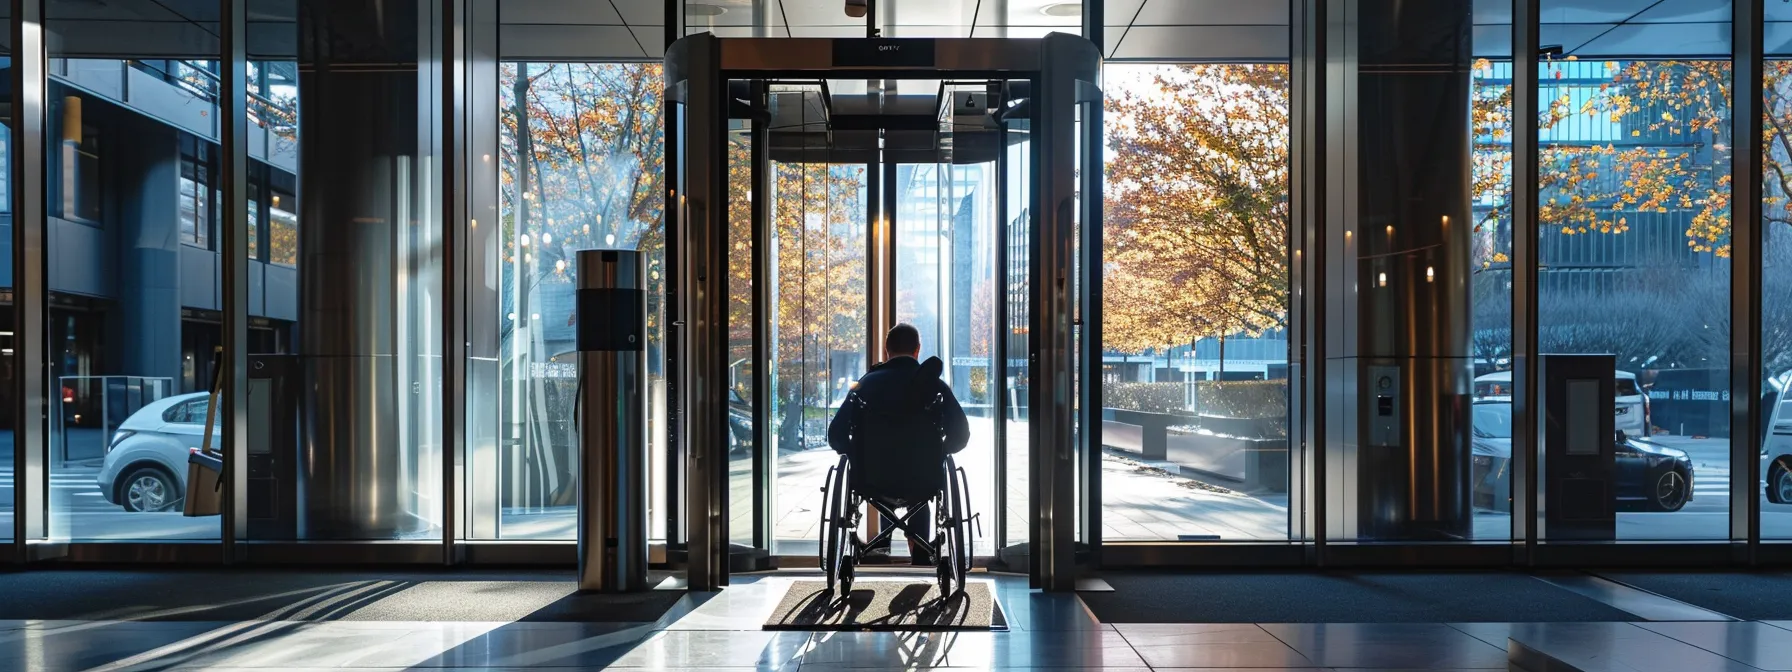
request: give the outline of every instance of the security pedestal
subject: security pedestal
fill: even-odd
[[[1551,541],[1609,541],[1615,539],[1616,488],[1615,433],[1615,359],[1614,355],[1546,354],[1539,356],[1539,405],[1543,412],[1539,427],[1543,458],[1539,471],[1543,483],[1540,507],[1545,515],[1540,538]]]
[[[577,341],[581,395],[577,405],[580,430],[578,537],[578,584],[581,591],[624,592],[646,590],[647,546],[646,521],[646,439],[644,431],[645,305],[643,270],[638,252],[618,250],[582,250],[577,255]]]

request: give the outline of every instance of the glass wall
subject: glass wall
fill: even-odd
[[[895,233],[897,321],[912,324],[921,332],[921,360],[938,356],[945,365],[944,376],[970,420],[971,441],[954,459],[970,479],[968,504],[973,512],[993,511],[996,446],[993,411],[996,386],[992,378],[991,342],[995,338],[994,301],[997,189],[994,155],[989,160],[957,166],[954,159],[935,164],[897,164]],[[1008,464],[1010,470],[1026,468],[1025,462]]]
[[[1512,168],[1512,84],[1509,52],[1474,60],[1470,78],[1470,99],[1472,146],[1472,230],[1469,242],[1470,359],[1473,376],[1471,395],[1471,457],[1469,479],[1473,540],[1504,540],[1512,536],[1511,512],[1513,479],[1512,446],[1512,228],[1511,224]]]
[[[649,417],[660,418],[664,392],[660,328],[663,243],[661,216],[664,190],[661,69],[656,63],[504,63],[499,68],[500,218],[495,254],[497,325],[472,324],[470,330],[498,330],[498,402],[495,407],[471,407],[469,414],[493,416],[501,438],[491,474],[473,474],[471,500],[484,504],[469,513],[477,521],[497,515],[496,537],[528,539],[574,539],[578,482],[577,429],[573,411],[577,379],[574,309],[576,251],[583,249],[637,249],[645,253],[649,284]],[[648,426],[650,435],[664,435],[663,420]]]
[[[219,339],[220,283],[217,38],[210,33],[188,34],[182,21],[140,23],[144,46],[177,42],[186,48],[177,59],[163,53],[125,53],[78,22],[78,1],[45,1],[45,32],[67,37],[48,41],[49,71],[45,175],[48,222],[45,238],[49,366],[49,536],[56,540],[194,540],[218,538],[218,518],[182,516],[188,452],[203,447]]]
[[[1788,169],[1792,169],[1792,67],[1792,61],[1781,58],[1769,58],[1764,69],[1764,170],[1762,226],[1762,361],[1765,389],[1763,401],[1761,472],[1764,482],[1760,527],[1763,538],[1782,540],[1792,539],[1792,394],[1787,394],[1792,386],[1792,305],[1781,299],[1792,295],[1792,198],[1792,185],[1787,182]]]
[[[429,70],[406,67],[432,58],[414,36],[427,30],[413,14],[397,21],[384,17],[385,31],[345,34],[333,26],[370,25],[383,19],[375,6],[333,6],[331,22],[318,21],[309,4],[285,7],[256,6],[246,48],[252,61],[246,65],[247,175],[249,354],[248,538],[255,541],[311,540],[372,541],[439,539],[443,532],[443,403],[448,396],[443,377],[445,269],[439,148],[428,139],[442,136],[438,97],[429,94]],[[324,50],[298,49],[301,34],[334,41],[346,48]],[[298,177],[304,166],[329,167]]]
[[[866,370],[867,258],[868,168],[862,164],[831,163],[827,150],[804,145],[773,152],[770,157],[769,305],[766,326],[770,359],[767,419],[769,423],[771,475],[769,509],[774,554],[811,554],[818,549],[822,481],[839,457],[827,446],[826,428],[849,389]],[[773,83],[769,95],[775,119],[801,127],[821,122],[820,83]]]
[[[1290,473],[1288,397],[1289,67],[1278,64],[1157,65],[1128,63],[1106,66],[1106,170],[1103,266],[1102,459],[1104,540],[1287,540]]]
[[[1730,63],[1709,58],[1673,59],[1671,54],[1660,60],[1551,59],[1539,73],[1540,124],[1538,321],[1541,352],[1610,354],[1615,368],[1616,481],[1618,540],[1693,540],[1728,538],[1730,458],[1729,344],[1730,306],[1729,213]],[[1544,1],[1544,11],[1563,3]]]
[[[729,362],[728,430],[729,538],[731,542],[749,547],[758,546],[756,506],[764,501],[762,470],[756,468],[753,411],[756,363],[753,348],[755,330],[753,308],[753,245],[752,208],[755,203],[752,185],[753,136],[747,120],[731,120],[727,158],[728,182],[728,322]]]
[[[995,547],[1004,548],[1029,542],[1031,463],[1028,404],[1031,375],[1029,352],[1030,316],[1030,249],[1033,139],[1030,119],[1011,118],[1007,121],[1005,165],[1007,198],[1002,209],[1003,225],[999,244],[1006,246],[1001,281],[1005,320],[998,326],[1006,367],[1001,393],[1007,395],[1004,401],[1006,412],[1002,449],[1007,467],[999,476],[1005,479],[1004,523]]]
[[[11,540],[14,528],[14,488],[15,484],[14,417],[16,403],[13,354],[14,336],[19,328],[13,307],[12,247],[8,243],[4,257],[0,260],[0,288],[4,289],[5,301],[0,303],[0,541]],[[11,118],[8,114],[5,119],[0,119],[0,225],[0,237],[9,242],[12,236],[14,183]],[[12,64],[8,44],[0,47],[0,63],[10,73]],[[12,87],[7,86],[0,98],[11,109]],[[0,9],[0,16],[9,17],[10,6]]]

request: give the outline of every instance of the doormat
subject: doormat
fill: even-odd
[[[942,601],[937,584],[900,581],[861,580],[854,583],[851,593],[843,597],[827,589],[824,581],[795,581],[763,626],[767,630],[861,631],[868,630],[934,631],[1006,629],[1006,623],[988,582],[971,582],[964,590]]]

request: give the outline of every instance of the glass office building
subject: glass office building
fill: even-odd
[[[818,488],[833,462],[826,424],[897,321],[914,324],[972,419],[972,443],[959,458],[982,523],[976,562],[1063,589],[1077,572],[1140,566],[1756,564],[1792,558],[1792,225],[1785,176],[1792,153],[1792,5],[1764,0],[1267,0],[882,0],[871,25],[826,2],[736,0],[18,1],[9,5],[0,215],[0,527],[17,562],[573,564],[578,515],[576,252],[639,249],[646,262],[647,525],[656,563],[676,570],[714,553],[736,571],[803,566],[818,554]],[[220,515],[184,516],[189,452],[223,455]],[[1024,44],[1042,65],[947,70],[952,53]],[[735,57],[772,39],[833,58],[827,69]],[[938,55],[925,62],[854,60],[837,46],[868,39]],[[1048,64],[1072,61],[1072,41],[1100,55],[1056,92]],[[694,95],[691,72],[714,65],[718,96]],[[689,56],[714,41],[715,64]]]

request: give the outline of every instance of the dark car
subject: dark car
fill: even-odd
[[[1684,451],[1638,437],[1630,437],[1619,431],[1616,456],[1617,478],[1617,498],[1621,509],[1627,505],[1638,506],[1647,511],[1668,512],[1680,510],[1692,499],[1694,474],[1689,455]]]
[[[1692,499],[1694,471],[1687,452],[1619,431],[1616,436],[1615,455],[1615,495],[1619,509],[1667,512],[1680,510]],[[1473,500],[1476,507],[1509,512],[1512,414],[1510,401],[1489,399],[1475,402],[1473,409]]]

